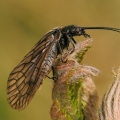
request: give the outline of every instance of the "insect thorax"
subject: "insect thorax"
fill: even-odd
[[[76,36],[83,35],[81,34],[85,31],[84,30],[82,27],[75,25],[68,25],[70,26],[66,26],[61,29],[62,34],[67,34],[72,36]]]

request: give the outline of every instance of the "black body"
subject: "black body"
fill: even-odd
[[[70,42],[73,46],[73,50],[74,49],[74,45],[76,42],[73,37],[82,35],[85,37],[90,37],[89,35],[85,33],[85,30],[90,29],[99,29],[112,30],[118,32],[120,32],[120,29],[104,27],[81,27],[74,25],[68,25],[70,26],[60,27],[56,28],[50,31],[45,35],[40,40],[23,59],[13,70],[10,74],[9,79],[8,77],[7,87],[8,101],[11,107],[15,109],[21,110],[25,108],[29,103],[39,88],[43,81],[43,80],[50,71],[53,65],[56,58],[60,53],[61,55],[61,61],[62,59],[62,53],[65,48],[68,49]]]

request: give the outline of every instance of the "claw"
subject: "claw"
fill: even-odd
[[[55,81],[56,82],[58,78],[53,76],[54,77],[50,77],[46,75],[46,77]]]

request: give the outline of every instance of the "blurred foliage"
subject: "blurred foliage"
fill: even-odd
[[[52,81],[47,79],[45,80],[41,90],[37,92],[34,98],[28,107],[24,110],[19,112],[10,108],[7,102],[6,97],[7,99],[6,90],[6,85],[9,74],[14,67],[19,63],[24,56],[37,41],[48,31],[54,27],[67,25],[70,24],[77,24],[83,26],[104,26],[120,28],[120,12],[119,14],[120,8],[120,1],[118,0],[115,1],[111,0],[104,0],[99,1],[93,0],[58,0],[60,1],[54,0],[17,0],[19,1],[13,0],[0,0],[0,53],[1,57],[0,64],[0,117],[1,120],[22,120],[50,120],[49,110],[52,103],[51,101]],[[84,64],[91,65],[96,67],[102,71],[102,73],[95,81],[101,98],[105,92],[112,80],[111,69],[115,66],[119,66],[120,62],[120,34],[115,32],[98,30],[92,30],[86,32],[93,37],[94,41],[92,49],[88,52],[84,60]],[[84,40],[83,36],[74,38],[80,41],[80,40]]]

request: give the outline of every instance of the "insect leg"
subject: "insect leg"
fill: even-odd
[[[90,39],[90,35],[89,35],[85,33],[82,35],[86,38],[89,37]]]
[[[62,51],[59,41],[58,44],[57,43],[59,51],[61,55],[61,58],[60,58],[62,62],[64,62],[65,64],[66,60],[63,60],[62,53]]]
[[[53,77],[49,77],[47,74],[46,77],[55,81],[56,82],[58,78],[55,74],[55,71],[53,65],[52,68]]]
[[[72,40],[75,44],[77,43],[74,38],[70,35],[69,35]]]
[[[55,81],[59,78],[52,76],[54,77],[49,77],[47,74],[46,77]]]
[[[82,31],[81,32],[81,36],[82,34],[85,38],[89,37],[90,39],[90,35],[88,34],[83,30],[85,30],[84,27]]]
[[[73,47],[73,50],[71,51],[71,53],[74,51],[75,48],[75,45],[73,44],[77,42],[74,39],[72,36],[66,35],[67,38],[72,45]],[[73,42],[75,42],[73,43]]]

